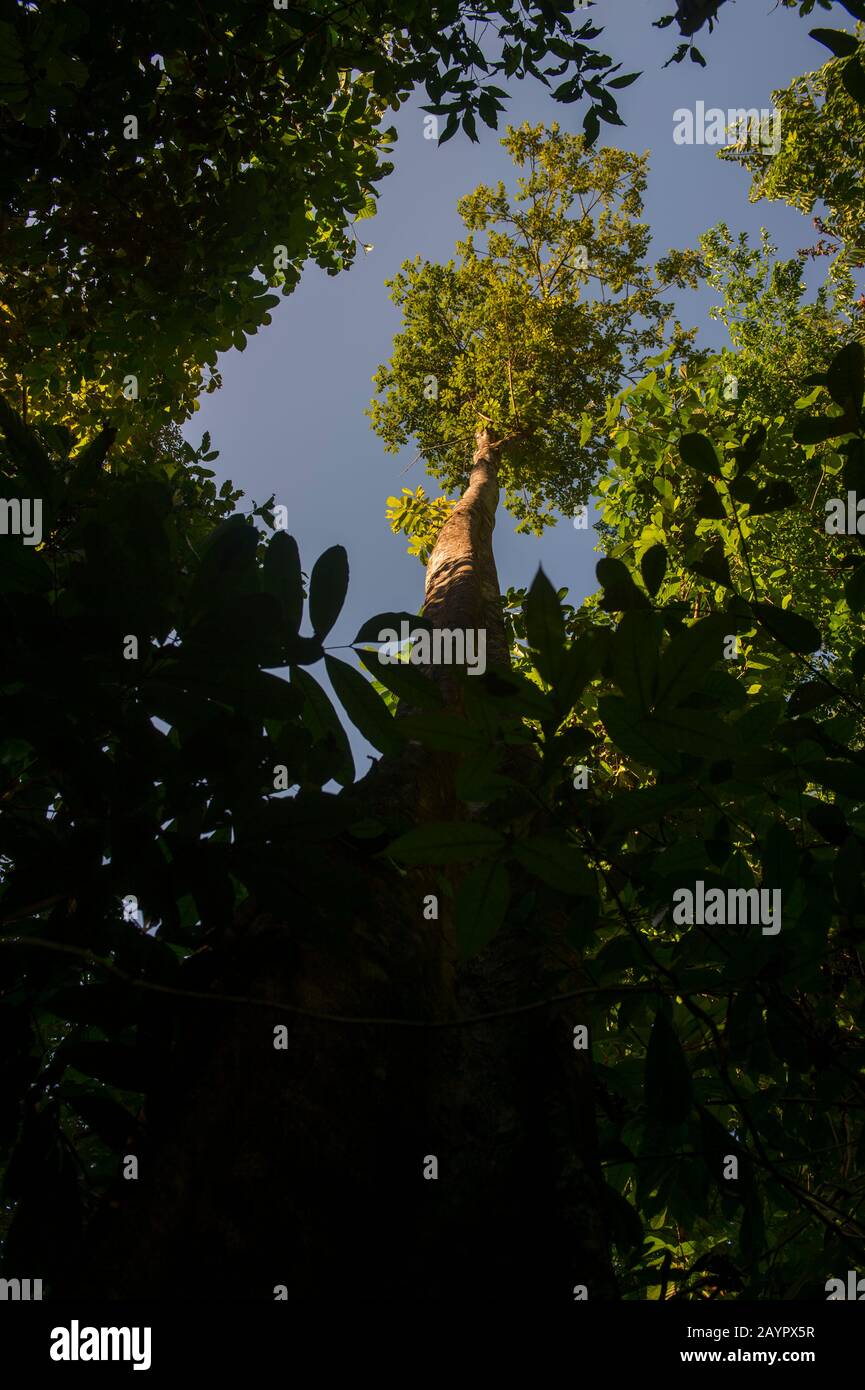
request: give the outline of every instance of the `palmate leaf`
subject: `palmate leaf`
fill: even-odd
[[[606,612],[626,611],[637,609],[648,609],[652,606],[646,595],[638,589],[627,567],[621,560],[611,557],[605,557],[596,564],[596,575],[604,591],[601,607]]]
[[[525,601],[524,610],[528,642],[535,656],[538,671],[548,683],[554,683],[561,670],[564,657],[565,635],[564,620],[557,593],[540,567]]]
[[[720,614],[705,618],[674,636],[661,657],[658,671],[656,705],[658,709],[669,708],[679,703],[687,696],[702,686],[705,677],[714,665],[723,655],[724,640],[731,626],[727,616]]]
[[[648,716],[636,704],[617,697],[603,696],[598,700],[598,712],[612,741],[620,750],[646,766],[673,773],[681,771],[681,754],[686,753],[707,759],[722,757],[730,750],[732,735],[716,714],[700,710],[659,708]]]
[[[660,659],[659,652],[662,624],[660,616],[650,612],[630,611],[623,615],[612,642],[608,664],[609,672],[625,696],[647,711],[654,702]]]

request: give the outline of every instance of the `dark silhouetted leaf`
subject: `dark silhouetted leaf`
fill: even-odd
[[[672,1025],[661,1009],[656,1013],[647,1048],[644,1079],[644,1097],[649,1116],[665,1124],[681,1124],[687,1119],[691,1109],[692,1093],[691,1077],[686,1058]]]
[[[462,822],[452,823],[430,822],[403,834],[389,846],[387,853],[399,862],[410,864],[442,864],[452,862],[466,862],[489,857],[501,851],[506,843],[498,831],[474,822]]]
[[[802,617],[789,609],[783,609],[762,601],[756,601],[752,606],[757,618],[767,631],[793,653],[810,654],[816,652],[821,644],[821,636],[819,631],[810,620]]]
[[[342,608],[347,592],[349,577],[348,557],[343,546],[336,545],[323,552],[314,565],[310,578],[309,595],[309,613],[314,632],[319,639],[323,639],[331,630]]]
[[[569,894],[591,894],[594,890],[594,877],[576,847],[563,840],[558,840],[550,836],[536,836],[516,841],[513,850],[516,859],[534,875],[558,891]]]
[[[643,581],[649,593],[654,597],[657,593],[663,581],[667,568],[667,550],[662,544],[653,544],[643,555],[640,562]]]
[[[710,439],[701,433],[691,432],[681,437],[679,441],[679,452],[683,462],[688,466],[703,474],[717,477],[721,476],[720,464],[714,447]]]
[[[455,925],[457,943],[461,957],[466,959],[485,948],[500,928],[504,919],[510,895],[510,881],[505,865],[500,860],[490,860],[479,865],[467,873],[460,883],[456,896]]]
[[[328,655],[324,658],[327,673],[336,694],[352,722],[370,743],[384,753],[395,753],[401,746],[401,740],[393,717],[384,702],[371,685],[356,669],[341,661]]]

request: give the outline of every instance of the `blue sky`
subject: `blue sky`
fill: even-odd
[[[309,265],[297,290],[274,310],[272,324],[250,340],[243,354],[234,349],[220,358],[223,389],[202,399],[200,409],[183,432],[196,443],[207,428],[221,457],[213,464],[219,482],[228,477],[258,503],[272,494],[286,507],[307,573],[322,549],[339,542],[348,550],[351,573],[348,600],[330,640],[348,643],[363,620],[380,611],[419,608],[423,594],[423,569],[385,522],[385,499],[407,485],[429,484],[420,461],[402,475],[414,452],[387,455],[364,414],[373,391],[371,377],[388,357],[400,317],[383,284],[407,258],[447,261],[464,229],[456,213],[457,199],[480,183],[511,182],[513,169],[495,131],[479,126],[480,144],[471,144],[461,131],[443,147],[424,138],[423,92],[390,119],[398,131],[392,175],[381,181],[378,215],[358,225],[359,238],[375,245],[349,272],[332,278]],[[830,56],[807,32],[817,24],[853,28],[841,5],[805,20],[767,0],[731,0],[712,36],[705,30],[697,37],[708,67],[687,62],[662,68],[677,42],[677,28],[653,29],[651,20],[675,7],[670,0],[600,0],[591,17],[606,30],[597,43],[628,71],[642,70],[640,80],[617,95],[625,127],[604,126],[604,142],[652,155],[644,215],[653,233],[652,255],[695,244],[700,233],[723,219],[734,233],[767,227],[784,257],[817,239],[808,219],[781,204],[748,204],[749,176],[733,164],[720,161],[713,146],[675,145],[673,113],[678,107],[771,107],[771,92]],[[576,530],[567,518],[540,538],[515,535],[511,518],[500,509],[494,543],[501,587],[529,585],[540,562],[556,587],[567,586],[573,603],[595,590],[596,533]],[[558,121],[564,130],[581,130],[583,105],[559,106],[539,83],[496,80],[513,94],[501,125]],[[707,317],[712,296],[694,293],[679,297],[680,316],[687,326],[698,325],[705,344],[721,344],[723,328]],[[366,745],[354,737],[360,774]]]

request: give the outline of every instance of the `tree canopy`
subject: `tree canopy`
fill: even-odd
[[[218,386],[217,356],[267,324],[281,293],[291,292],[307,259],[335,274],[350,265],[360,244],[354,223],[374,213],[377,181],[392,167],[384,157],[394,134],[382,122],[420,84],[446,120],[445,136],[460,122],[474,140],[476,117],[494,124],[505,94],[491,79],[532,75],[549,84],[539,65],[554,55],[559,58],[557,100],[588,99],[613,114],[616,64],[587,43],[601,32],[587,20],[573,26],[573,4],[514,5],[510,3],[352,4],[250,5],[241,0],[201,7],[160,0],[109,9],[91,0],[67,4],[14,5],[0,27],[2,66],[0,286],[4,333],[0,348],[0,389],[37,409],[43,400],[68,400],[69,417],[95,425],[108,410],[122,432],[144,414],[188,416],[204,383]],[[470,34],[484,23],[486,57]]]
[[[640,375],[645,359],[671,339],[678,345],[685,335],[673,318],[671,304],[658,297],[664,286],[694,275],[688,255],[668,255],[656,276],[646,264],[649,230],[640,219],[647,158],[608,148],[588,152],[584,137],[565,134],[554,124],[549,130],[528,126],[509,131],[502,141],[520,172],[515,195],[482,185],[459,202],[459,213],[470,235],[457,245],[459,263],[407,262],[389,285],[404,318],[391,360],[374,377],[380,398],[371,407],[372,424],[392,452],[412,439],[431,473],[450,491],[466,480],[474,432],[486,427],[502,446],[501,478],[507,506],[524,530],[540,531],[554,521],[553,508],[568,512],[586,500],[589,484],[603,461],[606,439],[600,426],[606,399],[626,376]]]

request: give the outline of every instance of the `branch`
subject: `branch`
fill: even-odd
[[[582,988],[505,1009],[454,1019],[418,1019],[330,1014],[268,999],[183,989],[142,980],[130,975],[111,961],[85,948],[68,945],[37,937],[1,937],[0,945],[32,946],[73,956],[106,973],[130,987],[158,994],[207,1002],[256,1007],[327,1022],[350,1025],[398,1026],[412,1028],[443,1029],[461,1027],[535,1011],[587,995],[604,994],[616,995],[657,992],[656,986],[627,986]]]

